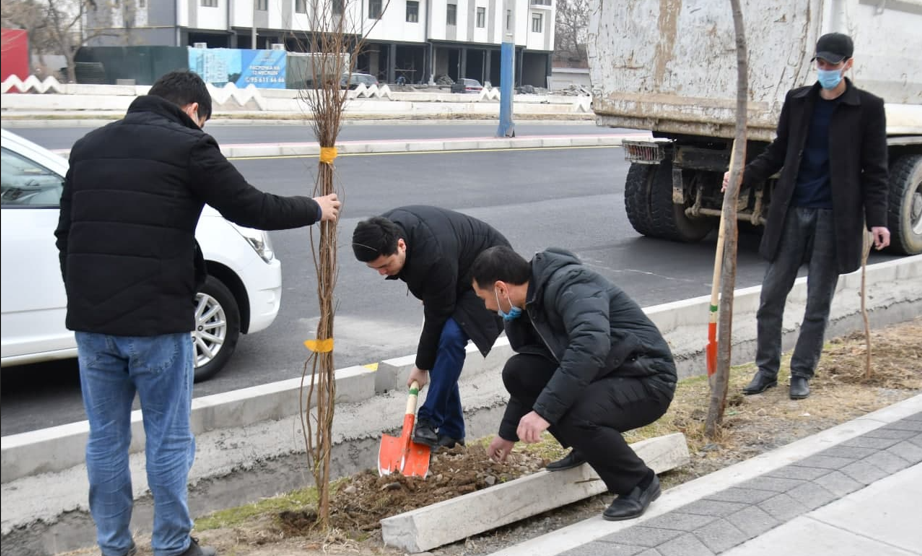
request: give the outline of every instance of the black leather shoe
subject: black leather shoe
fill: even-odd
[[[130,548],[129,548],[127,552],[125,552],[124,556],[136,556],[138,550],[136,545],[135,545],[133,541],[132,544]]]
[[[453,448],[457,445],[465,446],[465,439],[456,439],[446,435],[438,434],[437,446],[440,448],[444,448],[449,449]]]
[[[190,538],[190,544],[186,551],[185,551],[179,556],[216,556],[217,552],[214,547],[206,546],[200,546],[196,538]]]
[[[749,384],[743,388],[743,395],[753,395],[762,393],[769,389],[777,386],[777,376],[772,376],[760,370],[755,375]]]
[[[656,500],[661,495],[660,482],[655,475],[648,488],[642,490],[639,486],[634,488],[628,495],[619,495],[603,513],[603,519],[610,521],[618,521],[632,519],[639,517],[646,511],[652,501]]]
[[[413,438],[413,442],[427,445],[431,447],[435,447],[438,446],[438,436],[431,424],[427,421],[419,421],[416,426]]]
[[[560,460],[547,464],[546,470],[550,472],[562,471],[574,468],[586,463],[585,457],[580,453],[575,450],[571,450],[571,452]]]
[[[804,399],[808,397],[810,393],[809,383],[807,378],[804,377],[792,376],[790,383],[790,399],[795,400]]]

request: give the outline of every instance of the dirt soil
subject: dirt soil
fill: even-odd
[[[708,396],[708,383],[703,377],[682,381],[668,413],[653,425],[625,434],[630,442],[674,432],[685,433],[691,455],[691,464],[660,476],[666,489],[779,447],[915,395],[922,391],[922,317],[913,321],[872,332],[873,372],[870,378],[865,377],[865,343],[862,333],[831,341],[811,384],[812,394],[807,400],[793,401],[787,397],[787,360],[783,366],[778,387],[758,396],[741,396],[740,391],[752,376],[753,366],[743,366],[732,371],[726,414],[719,440],[711,441],[702,435]],[[311,506],[268,512],[225,527],[197,532],[202,543],[217,546],[221,555],[272,556],[336,554],[397,555],[404,552],[383,546],[378,520],[533,473],[565,453],[552,439],[530,447],[519,444],[505,465],[492,462],[485,456],[487,438],[433,455],[427,480],[398,476],[380,477],[372,470],[338,481],[334,495],[331,533],[322,536],[313,529],[316,513]],[[611,502],[611,495],[600,495],[430,552],[436,556],[482,556],[598,514]],[[140,554],[149,554],[149,541],[139,539]]]

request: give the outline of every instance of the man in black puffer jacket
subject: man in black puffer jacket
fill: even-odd
[[[190,423],[194,363],[191,333],[195,324],[195,293],[205,278],[205,262],[193,236],[205,203],[214,207],[229,220],[248,227],[270,230],[308,226],[318,221],[336,219],[340,204],[335,195],[312,199],[305,197],[281,197],[257,191],[221,153],[215,140],[200,129],[211,115],[211,98],[203,81],[195,73],[182,71],[165,74],[148,92],[132,103],[124,119],[91,132],[73,146],[62,196],[59,224],[55,233],[68,300],[66,325],[76,332],[82,392],[90,427],[86,456],[90,487],[89,502],[103,556],[120,556],[137,551],[129,529],[133,496],[128,460],[132,403],[136,392],[140,397],[146,440],[146,470],[155,505],[152,544],[155,556],[215,554],[213,548],[201,547],[190,536],[192,524],[187,504],[187,477],[196,451]]]
[[[496,460],[504,460],[516,441],[537,442],[545,430],[573,450],[566,458],[547,467],[552,471],[566,469],[588,462],[612,492],[618,495],[602,516],[610,521],[639,517],[660,493],[659,480],[623,439],[622,433],[654,422],[666,412],[674,394],[677,378],[675,364],[669,346],[652,321],[622,290],[597,273],[581,264],[576,256],[559,248],[537,253],[530,263],[507,247],[495,247],[482,253],[472,266],[473,287],[488,309],[497,311],[504,319],[506,333],[515,354],[504,366],[503,381],[511,396],[498,433],[487,453]]]

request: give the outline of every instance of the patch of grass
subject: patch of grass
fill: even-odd
[[[261,500],[257,502],[212,513],[195,521],[195,530],[198,532],[222,528],[232,528],[255,518],[272,514],[277,514],[283,511],[296,511],[315,507],[318,499],[316,488],[310,487],[308,488],[294,491],[274,497]]]

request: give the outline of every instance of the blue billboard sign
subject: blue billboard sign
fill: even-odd
[[[207,82],[219,87],[232,82],[240,89],[252,84],[259,88],[285,88],[286,78],[286,51],[280,50],[216,49],[189,48],[189,68],[198,74]]]

